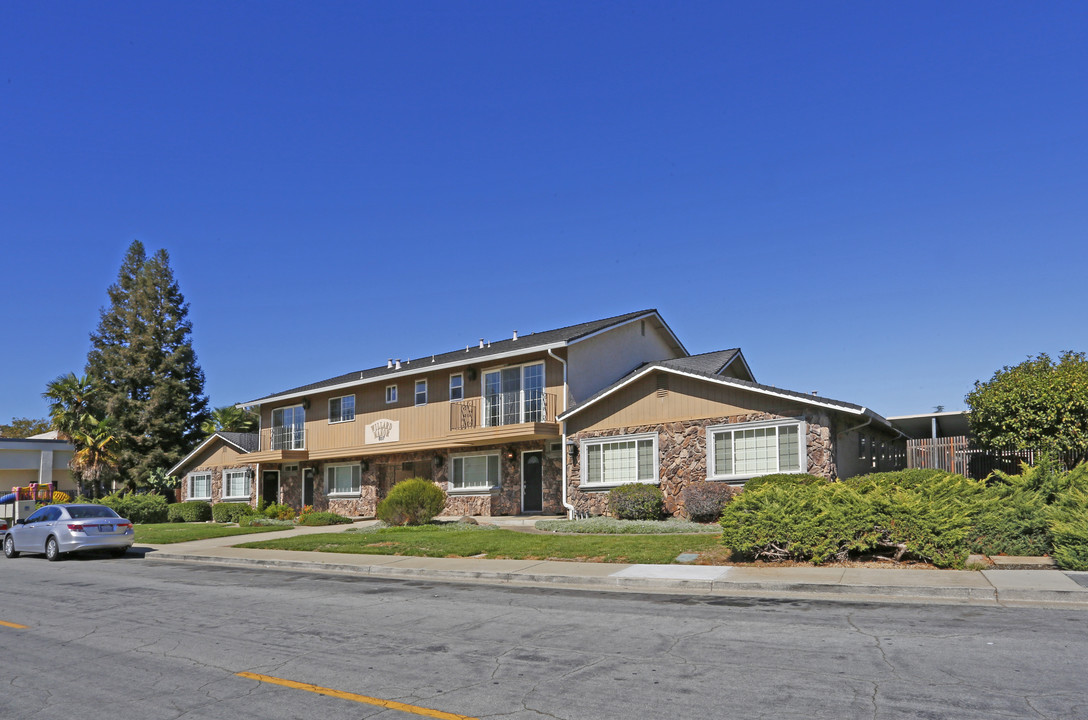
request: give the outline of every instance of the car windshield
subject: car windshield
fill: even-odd
[[[72,519],[117,518],[120,516],[110,508],[105,506],[67,506],[67,510]]]

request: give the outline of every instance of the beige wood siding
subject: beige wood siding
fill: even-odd
[[[484,372],[500,368],[543,361],[545,365],[545,392],[554,395],[558,408],[553,415],[562,409],[563,370],[560,363],[541,352],[504,363],[471,363],[459,368],[412,375],[397,374],[346,390],[316,393],[307,397],[309,405],[305,412],[305,448],[309,453],[364,446],[366,426],[381,418],[399,422],[399,443],[389,443],[390,453],[399,445],[451,437],[450,424],[449,379],[452,373],[463,373],[466,400],[480,397]],[[356,415],[353,421],[329,423],[329,399],[354,394]],[[267,450],[272,411],[277,408],[299,405],[300,399],[261,407],[262,450]],[[426,378],[428,385],[428,403],[417,407],[414,402],[415,381]],[[394,403],[385,403],[385,388],[397,384],[398,401]],[[430,361],[423,359],[403,367],[407,370]]]
[[[222,439],[218,438],[194,456],[175,474],[178,478],[183,478],[195,468],[232,465],[240,464],[245,461],[240,459],[241,454],[232,446],[228,445]]]
[[[666,422],[741,415],[751,412],[763,412],[786,416],[802,415],[804,405],[746,390],[667,373],[654,372],[605,398],[568,420],[567,425],[568,435],[580,432],[647,425]],[[658,378],[667,378],[667,388],[662,390]]]

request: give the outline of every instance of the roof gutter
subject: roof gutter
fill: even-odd
[[[575,508],[567,500],[567,468],[566,421],[562,421],[561,428],[561,503],[566,510],[568,519],[573,518]],[[567,411],[568,391],[568,380],[567,376],[568,366],[566,361],[553,353],[550,347],[546,353],[562,364],[563,370],[563,413]]]

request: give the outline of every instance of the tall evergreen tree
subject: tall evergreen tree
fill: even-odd
[[[191,323],[188,319],[188,306],[173,275],[166,250],[159,250],[148,260],[143,245],[135,240],[128,249],[116,283],[109,288],[110,305],[102,309],[99,326],[91,336],[92,347],[88,355],[87,371],[101,386],[96,398],[95,416],[111,418],[118,472],[124,483],[133,488],[155,468],[172,466],[201,438],[200,426],[207,418],[208,401],[204,393],[204,378],[191,344]]]

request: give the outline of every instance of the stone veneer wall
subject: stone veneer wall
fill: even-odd
[[[301,507],[301,479],[306,468],[314,469],[314,510],[334,512],[346,516],[371,517],[375,514],[380,492],[379,465],[409,462],[424,464],[430,469],[428,478],[448,493],[451,454],[475,454],[500,453],[501,488],[487,493],[448,494],[444,516],[475,515],[515,515],[521,513],[521,451],[545,450],[540,442],[478,448],[438,451],[443,463],[435,467],[435,451],[348,457],[326,462],[300,462],[298,473],[281,474],[281,493],[283,502],[297,508]],[[325,495],[325,465],[365,462],[368,468],[361,473],[360,497],[356,498],[330,498]],[[545,451],[542,466],[543,513],[561,513],[561,461],[558,456],[551,458]],[[261,470],[275,470],[283,466],[266,465]],[[514,458],[507,460],[506,450],[513,450]]]
[[[706,481],[707,443],[706,427],[710,426],[766,420],[797,418],[797,414],[779,414],[762,412],[731,416],[584,432],[571,435],[569,440],[579,442],[586,439],[636,434],[657,433],[660,488],[664,494],[666,511],[678,516],[682,510],[681,491],[690,482]],[[827,412],[810,412],[803,415],[807,427],[807,472],[832,479],[837,475],[834,450],[834,420]],[[581,452],[577,461],[567,460],[569,501],[578,513],[606,515],[609,488],[581,491],[580,486],[580,470]]]
[[[210,472],[212,476],[211,491],[211,498],[210,502],[214,503],[223,501],[223,475],[226,470],[247,469],[251,471],[249,504],[256,504],[257,484],[256,467],[252,464],[235,464],[224,466],[206,466],[193,469],[181,478],[181,486],[178,495],[181,501],[188,501],[189,485],[188,478],[190,474]],[[230,502],[242,502],[244,501],[231,499]]]

